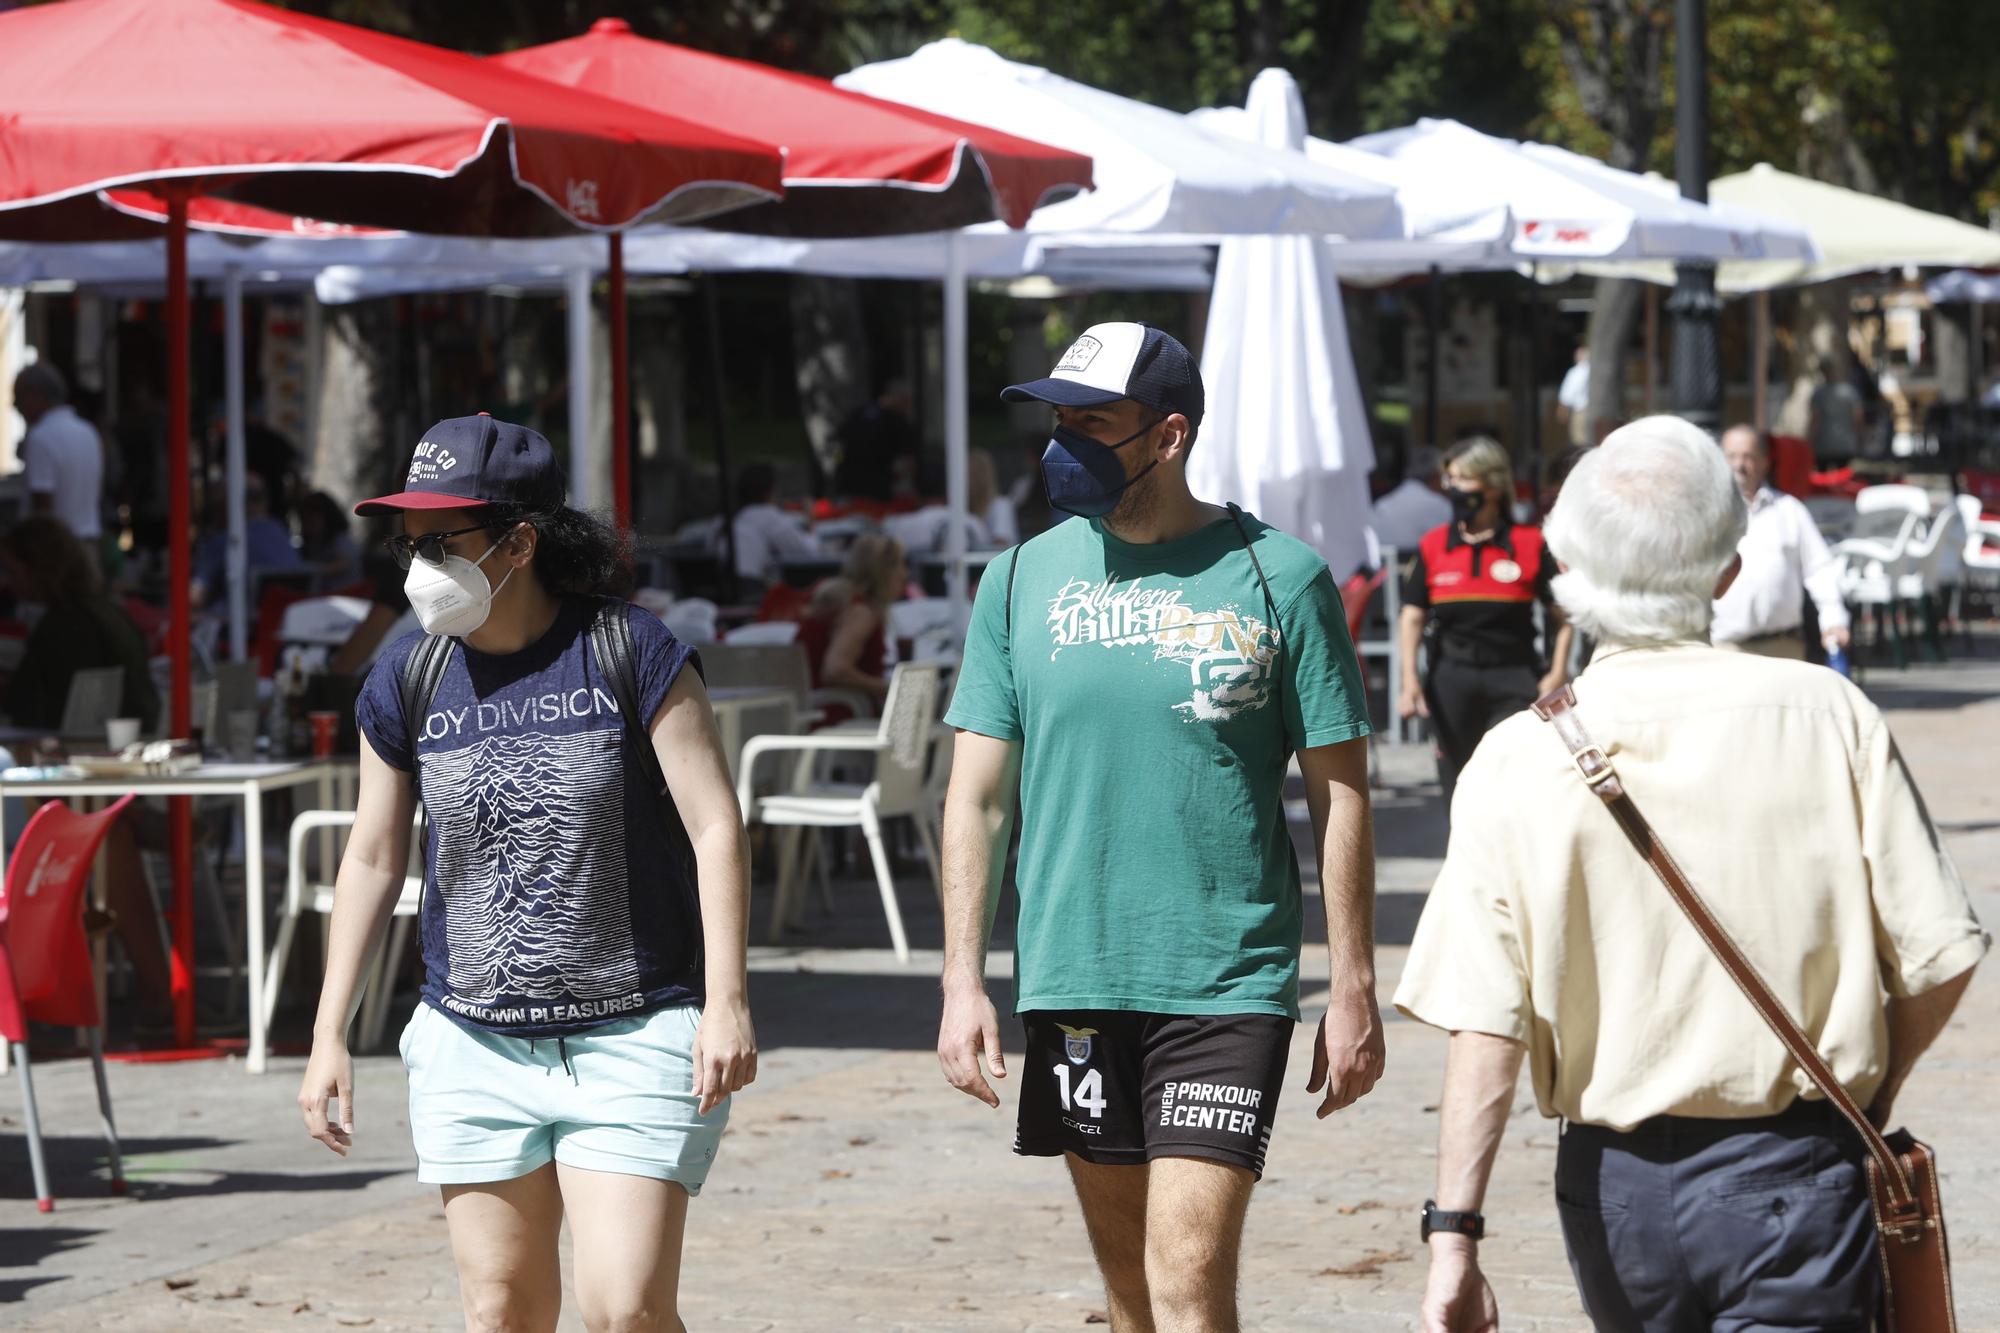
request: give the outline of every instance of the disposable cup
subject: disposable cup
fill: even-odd
[[[313,711],[308,715],[311,726],[312,752],[314,757],[323,759],[331,756],[335,749],[341,716],[337,711]]]
[[[138,742],[141,731],[141,718],[113,718],[106,721],[106,739],[108,748],[114,753],[121,752],[127,747]]]

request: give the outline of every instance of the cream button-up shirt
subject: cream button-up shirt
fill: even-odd
[[[1628,792],[1716,915],[1857,1101],[1869,1103],[1886,1069],[1885,997],[1921,994],[1976,964],[1990,943],[1879,712],[1852,683],[1825,668],[1689,645],[1603,650],[1574,685],[1580,719],[1614,764]],[[1443,1029],[1485,1032],[1525,1043],[1542,1113],[1623,1130],[1657,1114],[1736,1119],[1779,1113],[1813,1086],[1757,1016],[1577,771],[1555,729],[1525,710],[1489,732],[1458,780],[1447,858],[1424,909],[1394,1004],[1409,1016]]]

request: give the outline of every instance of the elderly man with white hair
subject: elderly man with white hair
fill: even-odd
[[[1394,1003],[1410,1017],[1449,1031],[1436,1193],[1421,1224],[1432,1255],[1423,1327],[1451,1331],[1496,1328],[1498,1311],[1477,1259],[1483,1197],[1526,1054],[1539,1111],[1564,1122],[1554,1179],[1557,1207],[1583,1306],[1598,1329],[1670,1333],[1763,1327],[1866,1330],[1877,1303],[1876,1239],[1857,1132],[1835,1114],[1747,1001],[1590,786],[1559,730],[1526,711],[1491,730],[1459,779],[1446,861],[1426,905]],[[1552,590],[1571,619],[1602,646],[1571,692],[1573,712],[1667,849],[1856,1103],[1884,1125],[1899,1089],[1956,1004],[1989,942],[1877,708],[1840,675],[1794,662],[1717,650],[1707,643],[1713,600],[1735,576],[1747,509],[1721,452],[1706,434],[1673,417],[1649,417],[1616,431],[1570,474],[1546,532],[1560,569]]]

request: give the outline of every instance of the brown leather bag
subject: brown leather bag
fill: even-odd
[[[1867,1175],[1877,1228],[1883,1299],[1877,1326],[1881,1333],[1956,1333],[1947,1240],[1934,1151],[1902,1130],[1883,1137],[1852,1099],[1763,980],[1718,923],[1625,790],[1606,753],[1591,740],[1574,711],[1574,693],[1567,684],[1535,703],[1534,712],[1558,730],[1583,781],[1602,801],[1752,1006],[1830,1103],[1856,1128],[1868,1150]]]

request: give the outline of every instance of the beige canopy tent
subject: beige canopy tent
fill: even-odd
[[[1747,171],[1713,180],[1710,186],[1710,201],[1752,210],[1803,225],[1822,254],[1817,262],[1778,260],[1725,261],[1717,267],[1716,288],[1724,295],[1757,294],[1756,331],[1753,341],[1754,420],[1762,428],[1767,420],[1766,388],[1769,340],[1769,290],[1780,287],[1808,285],[1865,272],[1906,267],[2000,267],[2000,233],[1873,195],[1780,171],[1766,163]],[[1580,270],[1600,275],[1636,278],[1668,287],[1675,282],[1673,265],[1623,263],[1612,265],[1582,265]]]

